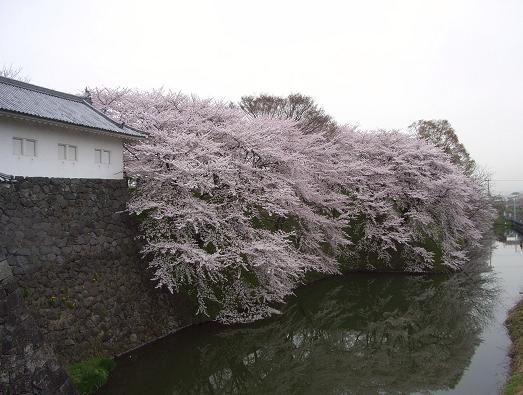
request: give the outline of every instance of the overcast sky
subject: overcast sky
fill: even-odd
[[[361,128],[403,129],[417,119],[448,119],[473,157],[493,174],[494,179],[523,180],[523,0],[452,0],[305,1],[301,0],[221,1],[112,1],[0,0],[0,65],[20,65],[33,84],[77,94],[87,86],[124,86],[148,89],[161,87],[202,96],[236,101],[244,94],[269,93],[283,95],[300,92],[311,96],[340,123],[359,124]],[[495,183],[497,191],[523,190],[523,181]]]

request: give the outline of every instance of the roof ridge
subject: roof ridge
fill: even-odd
[[[68,100],[79,102],[85,101],[85,97],[71,94],[54,90],[40,86],[17,80],[5,77],[0,76],[0,83],[4,83],[10,85],[15,86],[19,88],[33,91]]]

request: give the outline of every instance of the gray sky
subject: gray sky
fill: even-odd
[[[523,179],[523,0],[466,1],[426,0],[307,1],[299,0],[230,1],[196,0],[174,1],[106,1],[0,0],[0,65],[21,66],[32,83],[73,93],[81,92],[85,86],[125,86],[146,89],[164,87],[172,90],[235,101],[245,94],[268,93],[285,95],[291,92],[300,92],[311,96],[341,123],[359,124],[363,128],[403,129],[417,119],[446,118],[451,122],[471,155],[497,179]],[[496,182],[494,186],[497,191],[523,190],[523,182]]]

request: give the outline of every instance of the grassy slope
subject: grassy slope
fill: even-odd
[[[523,394],[523,299],[511,310],[506,321],[506,325],[513,343],[511,354],[511,373],[503,392],[504,395],[510,395]]]

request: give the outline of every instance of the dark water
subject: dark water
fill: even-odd
[[[245,326],[223,327],[212,323],[191,327],[117,359],[118,366],[99,394],[162,394],[383,394],[387,393],[496,394],[504,383],[509,366],[508,353],[510,342],[503,324],[508,310],[517,300],[523,287],[523,253],[510,237],[504,243],[497,243],[489,256],[482,260],[488,271],[482,274],[443,276],[415,276],[384,274],[356,274],[324,280],[297,290],[295,297],[284,307],[282,316]]]

